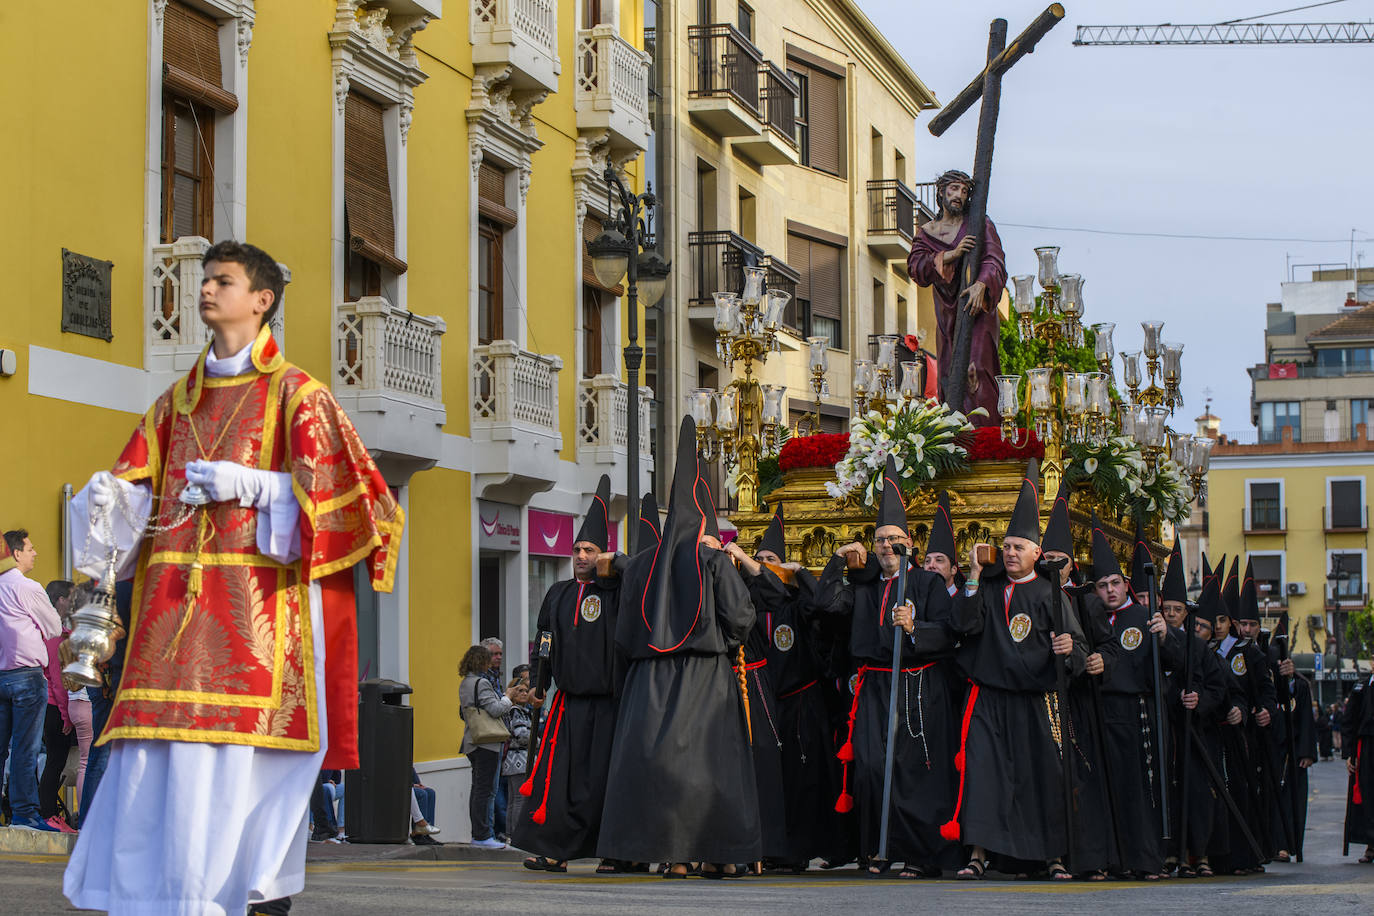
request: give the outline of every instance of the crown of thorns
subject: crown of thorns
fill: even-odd
[[[974,187],[974,183],[970,175],[959,170],[948,170],[939,176],[936,180],[937,192],[942,192],[950,183],[959,182],[965,184],[971,193]]]

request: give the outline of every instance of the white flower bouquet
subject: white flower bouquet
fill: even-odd
[[[889,454],[893,455],[903,491],[912,492],[918,485],[968,469],[967,451],[961,439],[974,431],[966,416],[933,399],[917,400],[908,402],[885,416],[874,410],[851,420],[849,450],[836,466],[836,481],[826,483],[827,493],[838,500],[858,499],[867,505],[875,505],[882,486],[881,477]],[[974,414],[986,414],[980,407]]]

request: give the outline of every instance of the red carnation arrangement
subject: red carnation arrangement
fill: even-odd
[[[795,436],[787,440],[779,452],[778,461],[780,470],[787,471],[796,469],[834,467],[849,451],[850,437],[848,433],[821,433],[808,436]]]
[[[1013,443],[1002,440],[999,426],[984,426],[978,428],[973,434],[971,442],[966,445],[969,460],[1027,460],[1031,458],[1043,459],[1045,446],[1039,440],[1034,431],[1030,430],[1024,446],[1016,447]],[[1016,439],[1021,440],[1028,431],[1018,428],[1016,432]]]

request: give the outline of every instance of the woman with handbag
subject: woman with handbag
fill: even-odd
[[[485,647],[478,645],[468,649],[459,665],[459,672],[463,679],[460,685],[460,704],[464,730],[460,751],[470,759],[472,778],[469,804],[473,846],[485,848],[505,848],[505,844],[495,839],[489,813],[491,800],[496,788],[503,748],[511,735],[501,719],[513,708],[512,695],[516,688],[509,686],[503,695],[484,675],[491,664],[491,655]]]

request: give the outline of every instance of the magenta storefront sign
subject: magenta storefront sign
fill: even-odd
[[[580,521],[569,515],[530,508],[528,512],[528,534],[527,538],[528,554],[533,555],[571,557],[576,528]],[[618,528],[614,526],[610,529],[608,551],[615,552],[618,544]]]

